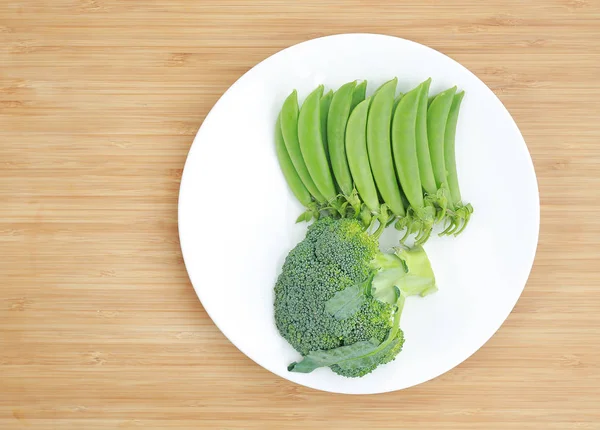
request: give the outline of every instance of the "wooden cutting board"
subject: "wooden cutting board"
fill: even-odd
[[[599,0],[471,1],[309,1],[159,0],[148,2],[117,0],[8,0],[0,3],[0,429],[401,429],[600,429],[600,4]],[[197,129],[219,96],[242,74],[263,59],[285,47],[318,36],[345,32],[378,32],[415,40],[451,56],[477,74],[503,101],[519,125],[534,160],[541,192],[542,224],[536,262],[525,292],[503,327],[479,352],[455,369],[437,379],[404,391],[373,396],[332,395],[297,386],[265,371],[242,354],[215,327],[194,294],[182,262],[177,233],[177,196],[183,164]]]

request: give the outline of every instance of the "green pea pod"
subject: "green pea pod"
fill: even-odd
[[[351,174],[361,199],[372,213],[377,213],[379,210],[379,202],[376,188],[368,156],[366,131],[368,114],[371,101],[371,98],[368,98],[358,104],[349,117],[346,130],[346,153]]]
[[[452,216],[449,217],[450,222],[448,226],[440,235],[459,235],[467,226],[473,212],[473,208],[471,204],[465,204],[462,202],[457,173],[455,154],[455,142],[456,130],[461,102],[464,96],[464,92],[460,92],[454,95],[452,103],[447,120],[444,139],[444,155],[447,172],[448,188],[450,196],[450,202],[449,206],[452,210]]]
[[[352,99],[351,109],[349,110],[353,111],[358,104],[364,100],[366,96],[367,83],[366,79],[359,84],[357,85],[356,86],[353,92]]]
[[[458,117],[461,103],[464,96],[464,92],[459,92],[453,97],[453,101],[449,113],[445,129],[444,144],[444,155],[450,193],[453,205],[460,205],[462,200],[458,180],[455,156],[455,139]]]
[[[325,150],[326,155],[329,161],[328,139],[327,135],[328,119],[328,114],[334,93],[331,89],[330,91],[323,95],[320,101],[321,130],[322,134],[322,139]]]
[[[405,93],[399,93],[394,100],[394,104],[392,112],[392,118],[399,103],[402,98],[403,98],[404,94]]]
[[[286,99],[283,105],[280,115],[281,129],[288,154],[298,174],[304,185],[313,197],[320,203],[325,203],[325,198],[318,189],[310,175],[301,151],[298,136],[298,120],[299,112],[297,92],[295,89]]]
[[[327,202],[331,203],[335,200],[337,195],[331,174],[322,138],[321,125],[320,102],[323,91],[323,85],[321,85],[308,95],[301,108],[298,119],[298,136],[302,155],[311,177],[318,189],[325,198]]]
[[[419,172],[416,137],[417,119],[422,86],[418,86],[404,95],[395,112],[392,124],[392,140],[393,154],[397,173],[404,192],[412,208],[418,213],[424,206],[424,201]]]
[[[346,127],[349,117],[351,108],[353,93],[356,86],[356,81],[342,85],[335,93],[332,99],[328,114],[327,127],[327,135],[330,160],[334,176],[342,192],[346,196],[351,196],[353,189],[353,183],[346,155],[345,141]]]
[[[281,128],[280,117],[279,115],[276,122],[275,137],[275,144],[276,154],[283,174],[291,190],[301,204],[307,207],[312,203],[311,195],[305,186],[297,173],[286,148]]]
[[[444,157],[444,137],[448,116],[454,97],[456,90],[456,86],[439,93],[431,103],[428,109],[427,120],[427,127],[428,141],[432,166],[438,190],[443,186],[447,186],[447,175]]]
[[[430,151],[428,142],[427,125],[428,97],[431,78],[421,83],[421,91],[418,108],[416,130],[416,138],[418,162],[421,184],[426,193],[433,195],[437,193],[437,188],[431,160]]]
[[[367,125],[367,145],[370,164],[377,188],[388,207],[396,216],[405,216],[405,211],[401,197],[398,183],[394,169],[390,136],[390,132],[397,78],[394,78],[383,85],[377,90],[373,98],[369,111]]]

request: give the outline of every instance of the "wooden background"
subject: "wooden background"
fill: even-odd
[[[472,1],[421,0],[417,2],[182,0],[1,0],[0,13],[0,429],[381,429],[600,429],[600,0]],[[364,397],[334,395],[303,388],[279,378],[257,366],[232,346],[212,323],[193,292],[182,261],[177,236],[177,199],[181,171],[194,135],[216,100],[237,78],[261,60],[283,48],[314,37],[341,32],[375,32],[401,36],[431,46],[461,62],[490,86],[511,112],[522,131],[533,157],[541,189],[542,223],[537,259],[527,288],[505,325],[480,351],[456,369],[428,383],[400,392]]]

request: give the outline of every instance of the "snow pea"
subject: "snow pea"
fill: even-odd
[[[334,176],[341,191],[345,196],[350,196],[353,190],[353,183],[347,160],[345,144],[346,129],[353,99],[353,94],[356,87],[356,80],[342,85],[335,93],[332,98],[328,114],[327,125],[327,137],[330,160]]]
[[[431,82],[431,77],[421,84],[421,92],[418,104],[416,131],[416,139],[418,163],[421,184],[426,193],[431,195],[435,195],[437,191],[436,183],[432,165],[428,140],[427,128],[428,106],[428,95]]]
[[[346,130],[346,153],[350,171],[360,197],[367,207],[373,213],[379,212],[379,200],[368,156],[366,131],[369,108],[371,103],[371,98],[368,98],[358,104],[349,117]]]
[[[461,103],[464,96],[464,91],[461,91],[454,96],[446,124],[444,139],[444,155],[448,181],[448,185],[453,205],[460,205],[462,200],[458,180],[455,153],[455,138],[459,112]]]
[[[448,119],[448,115],[453,101],[456,90],[455,86],[438,94],[429,106],[427,114],[427,128],[428,142],[432,166],[437,188],[447,187],[447,176],[446,167],[444,159],[444,140],[446,125]]]
[[[391,132],[392,138],[393,155],[397,173],[403,190],[412,208],[417,212],[424,207],[424,201],[420,177],[417,150],[416,135],[418,111],[422,90],[422,86],[417,86],[416,88],[406,93],[399,103],[394,115]]]
[[[357,84],[353,92],[352,98],[351,109],[349,110],[353,111],[358,104],[364,100],[366,96],[367,82],[368,81],[364,80],[359,84]]]
[[[330,107],[331,102],[334,94],[332,90],[323,95],[320,101],[320,111],[321,125],[322,139],[325,150],[326,156],[329,161],[328,138],[327,134],[328,120],[328,114]]]
[[[281,129],[287,152],[302,182],[313,197],[320,203],[325,203],[325,198],[319,190],[312,179],[305,162],[301,151],[298,136],[298,120],[299,112],[297,91],[295,89],[286,99],[283,105],[280,115]]]
[[[301,153],[311,177],[318,189],[325,198],[327,202],[333,203],[337,195],[333,181],[323,141],[321,127],[321,105],[320,101],[322,96],[324,87],[321,85],[311,92],[307,97],[300,109],[298,120],[298,135]]]
[[[297,172],[287,151],[282,133],[281,126],[280,116],[278,116],[275,129],[275,144],[276,154],[283,174],[291,190],[301,204],[307,207],[312,204],[312,199],[311,195],[305,186]]]
[[[378,89],[373,97],[369,111],[367,125],[367,145],[370,164],[377,188],[392,213],[398,216],[404,216],[406,212],[402,202],[400,191],[394,168],[390,132],[397,78],[393,78]]]

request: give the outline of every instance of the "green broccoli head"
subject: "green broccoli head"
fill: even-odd
[[[378,244],[366,231],[358,221],[347,219],[336,220],[326,216],[309,227],[306,238],[301,242],[288,254],[275,287],[275,319],[277,327],[282,336],[298,351],[304,355],[316,350],[326,350],[373,338],[383,341],[391,327],[391,316],[394,306],[372,299],[364,302],[359,312],[348,318],[339,320],[325,311],[325,303],[338,292],[363,281],[372,270],[370,263],[378,252]]]
[[[402,349],[405,337],[398,325],[405,296],[417,294],[423,295],[435,290],[435,281],[426,255],[421,248],[409,251],[400,249],[393,254],[381,254],[376,236],[371,236],[358,220],[324,217],[309,227],[306,237],[288,254],[275,287],[275,321],[280,334],[304,357],[302,361],[289,366],[290,371],[307,373],[319,367],[327,366],[342,376],[359,377],[368,374],[379,365],[392,361]]]

